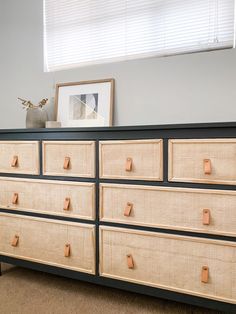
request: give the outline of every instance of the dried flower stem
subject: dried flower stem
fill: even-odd
[[[24,109],[28,110],[29,109],[34,109],[41,108],[45,105],[47,104],[48,100],[47,98],[43,99],[36,105],[34,105],[31,101],[23,99],[19,97],[18,96],[18,100],[20,100],[22,104],[23,108]]]

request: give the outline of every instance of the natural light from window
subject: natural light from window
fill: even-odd
[[[44,0],[44,49],[45,71],[53,71],[94,64],[149,57],[160,56],[233,47],[234,41],[234,0],[106,0]]]

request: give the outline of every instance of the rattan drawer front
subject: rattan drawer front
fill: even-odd
[[[95,270],[95,231],[94,226],[91,225],[60,221],[29,217],[25,217],[17,215],[9,215],[0,213],[0,255],[4,255],[41,263],[79,271],[94,274]]]
[[[236,185],[236,139],[199,139],[197,140],[169,140],[169,181],[188,182],[194,182],[216,184],[229,184]]]
[[[43,174],[48,175],[61,176],[86,177],[95,178],[95,141],[43,141]]]
[[[13,178],[8,178],[0,177],[0,207],[8,209],[19,210],[55,215],[85,219],[94,219],[95,215],[95,183],[86,183],[46,180],[40,180]]]
[[[122,141],[100,141],[100,178],[126,179],[148,180],[163,181],[163,145],[162,140],[126,140]]]
[[[0,141],[0,173],[30,174],[35,175],[39,174],[39,143],[36,141]]]
[[[236,236],[236,191],[197,189],[145,186],[110,184],[100,184],[100,220],[103,221],[157,227],[170,229],[219,234],[231,236]]]
[[[236,244],[231,242],[212,240],[190,237],[186,237],[134,230],[108,227],[101,227],[100,233],[100,275],[117,279],[180,292],[222,301],[226,301],[230,303],[236,303]]]

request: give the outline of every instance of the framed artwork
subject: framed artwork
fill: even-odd
[[[101,80],[98,80],[56,84],[56,94],[55,101],[57,122],[61,122],[61,127],[87,127],[108,126],[112,126],[113,112],[114,86],[114,79],[105,79]]]

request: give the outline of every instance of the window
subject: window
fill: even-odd
[[[44,43],[45,65],[46,71],[53,71],[73,67],[99,63],[109,62],[154,56],[160,56],[199,51],[233,47],[234,39],[234,0],[44,0]]]

